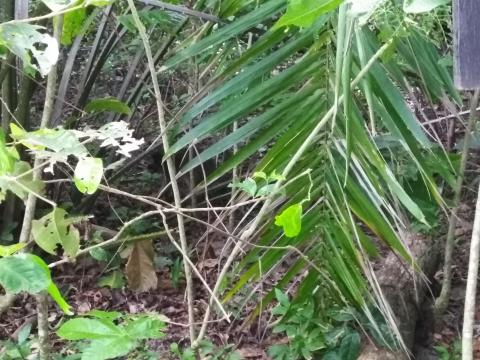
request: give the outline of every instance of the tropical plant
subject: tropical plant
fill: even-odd
[[[421,125],[414,111],[428,123],[417,98],[452,109],[462,106],[462,98],[453,85],[448,62],[417,21],[419,13],[433,10],[447,1],[422,1],[261,0],[198,1],[190,8],[150,0],[141,2],[92,0],[72,1],[42,0],[36,16],[24,21],[5,18],[0,27],[0,55],[4,55],[0,78],[5,94],[10,87],[12,54],[21,59],[24,73],[18,101],[7,95],[1,114],[4,131],[0,133],[0,194],[5,200],[5,214],[19,205],[11,193],[26,202],[19,244],[0,259],[0,282],[10,293],[47,291],[67,313],[68,307],[51,280],[49,269],[82,255],[106,247],[129,245],[126,278],[130,288],[143,292],[157,287],[152,239],[165,234],[183,258],[174,262],[172,276],[179,278],[181,264],[186,281],[191,352],[201,349],[213,312],[229,320],[228,303],[250,285],[252,292],[242,299],[243,309],[257,291],[260,299],[243,324],[249,324],[277,298],[281,308],[292,307],[308,313],[325,313],[325,305],[312,300],[312,294],[319,294],[331,308],[353,309],[378,342],[404,348],[400,332],[371,265],[380,257],[379,247],[386,247],[416,271],[420,270],[404,242],[404,231],[412,220],[429,228],[431,207],[445,205],[437,182],[455,186],[455,166],[441,145],[434,127]],[[76,223],[89,220],[84,216],[72,216],[45,195],[42,169],[68,175],[65,182],[79,191],[71,196],[71,214],[89,214],[101,190],[139,202],[140,214],[125,222],[118,233],[108,240],[82,248]],[[136,319],[126,317],[119,326],[109,314],[92,313],[93,318],[70,319],[57,334],[68,340],[91,340],[87,356],[110,340],[113,350],[102,358],[124,355],[138,345],[140,327],[152,330],[147,338],[159,336],[160,323],[147,316]],[[209,228],[226,238],[218,276],[212,289],[195,265],[186,221],[204,224],[199,212],[216,214]],[[156,152],[166,164],[168,184],[158,192],[171,191],[171,202],[112,188],[138,161]],[[48,76],[43,114],[35,131],[25,109],[33,98],[34,75]],[[199,278],[210,297],[200,328],[195,327],[193,277]],[[32,236],[39,248],[56,257],[60,246],[65,257],[48,265],[31,253],[15,254]],[[101,94],[102,82],[122,62],[129,62],[117,94]],[[290,343],[282,356],[308,357],[322,347],[316,342],[301,347],[287,330]],[[414,192],[396,171],[396,154],[418,174]],[[170,94],[163,81],[186,78],[194,85],[180,96]],[[332,351],[329,357],[340,356],[360,342],[354,330],[341,339],[339,352]],[[164,229],[149,229],[147,234],[129,233],[141,220],[156,218]],[[316,333],[333,323],[329,316],[319,316],[314,328],[297,327],[294,331]],[[72,74],[83,43],[92,44],[77,79]],[[296,278],[295,297],[287,304],[278,289],[285,287]],[[261,293],[259,287],[274,271],[281,274],[274,286]],[[220,206],[213,206],[208,191],[217,186],[223,190]],[[134,136],[133,129],[148,125],[148,145]],[[36,210],[36,199],[52,207],[41,217]],[[57,83],[58,57],[64,51],[63,73]],[[54,36],[34,21],[52,21]],[[82,334],[77,324],[92,326],[92,332]],[[67,94],[74,85],[78,90],[71,104]],[[284,318],[283,330],[300,319]],[[147,121],[151,113],[158,115],[158,126]],[[13,274],[10,266],[18,266],[26,271]],[[48,358],[48,350],[41,346],[40,358]],[[179,185],[184,179],[190,185],[187,192]],[[428,194],[428,204],[418,197],[418,193]],[[10,229],[15,219],[10,219],[2,228]],[[95,326],[108,332],[99,334]],[[139,11],[140,2],[148,5]]]

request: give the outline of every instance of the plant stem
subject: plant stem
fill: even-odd
[[[141,21],[135,6],[133,0],[127,0],[129,6],[135,23],[144,46],[151,76],[156,100],[160,130],[162,134],[162,138],[164,153],[168,153],[169,149],[169,141],[166,129],[167,125],[165,120],[164,107],[155,68],[155,64],[146,31]],[[186,281],[186,289],[187,297],[189,330],[190,340],[192,344],[195,340],[195,321],[193,303],[193,291],[192,276],[190,266],[188,262],[188,248],[184,223],[184,219],[182,214],[177,214],[177,219],[180,243],[184,259],[184,269]],[[174,202],[176,207],[181,207],[181,198],[178,185],[176,178],[176,168],[173,158],[169,157],[166,161],[172,189],[174,197]]]
[[[264,216],[270,211],[270,206],[274,199],[272,195],[269,195],[259,212],[248,228],[244,231],[240,237],[242,241],[238,241],[232,250],[217,278],[213,291],[216,296],[231,265],[240,251],[242,250],[243,242],[250,238],[255,232],[263,220]],[[301,145],[287,164],[282,173],[283,178],[287,178],[291,171],[314,141],[320,131],[321,131],[334,115],[338,107],[343,103],[344,99],[342,94],[335,103],[319,121],[316,126]],[[383,45],[377,51],[369,60],[366,64],[359,72],[351,84],[352,89],[359,83],[368,72],[373,65],[389,47],[393,41],[393,37]],[[211,307],[213,302],[211,297],[205,314],[200,332],[192,347],[198,347],[199,342],[202,340],[206,332],[211,311]],[[276,182],[271,194],[276,194],[282,186],[284,181],[280,180]]]
[[[38,340],[39,360],[48,360],[51,358],[49,348],[50,350],[48,335],[49,335],[48,314],[48,295],[44,292],[42,292],[36,296],[37,308],[37,320],[38,336]]]
[[[470,145],[472,140],[472,133],[476,124],[477,112],[477,108],[479,104],[480,91],[476,90],[472,98],[469,118],[465,136],[460,165],[454,190],[453,207],[452,211],[450,215],[444,254],[443,279],[441,292],[434,304],[435,319],[438,324],[448,305],[451,291],[452,271],[452,262],[455,243],[455,232],[457,223],[458,213],[466,166],[470,149]]]

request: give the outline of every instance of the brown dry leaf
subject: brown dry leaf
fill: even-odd
[[[133,290],[139,292],[145,292],[149,290],[157,288],[158,279],[155,271],[153,259],[154,259],[154,248],[151,240],[145,240],[147,241],[136,242],[131,252],[125,269],[125,273],[129,287]]]

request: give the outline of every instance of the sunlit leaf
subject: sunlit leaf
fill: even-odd
[[[41,194],[43,190],[44,186],[43,182],[39,180],[34,180],[30,165],[26,162],[20,161],[14,164],[13,172],[9,174],[0,175],[0,202],[4,197],[6,192],[10,191],[20,198],[25,200],[29,193]]]
[[[4,257],[0,259],[0,283],[8,293],[16,294],[22,292],[26,292],[34,294],[47,289],[51,282],[49,273],[45,271],[43,267],[33,260],[33,255],[29,254],[19,254],[16,255]]]
[[[15,244],[7,246],[0,245],[0,257],[4,257],[12,255],[25,247],[27,245],[24,243],[19,243]]]
[[[295,237],[300,234],[301,228],[302,206],[301,204],[294,204],[285,209],[283,212],[275,217],[275,225],[283,227],[284,232],[287,237]]]
[[[403,7],[405,12],[410,13],[418,13],[427,12],[431,11],[439,6],[447,4],[451,2],[451,0],[404,0],[404,5]]]
[[[102,178],[103,174],[103,164],[102,159],[98,158],[86,157],[80,159],[75,169],[74,176],[74,181],[75,185],[80,192],[88,194],[93,194],[97,190]]]
[[[274,27],[282,27],[292,25],[303,27],[309,27],[322,15],[336,8],[344,0],[290,0],[286,12],[278,21]]]

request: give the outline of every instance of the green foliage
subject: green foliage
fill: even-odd
[[[79,222],[82,218],[68,218],[66,211],[60,208],[55,208],[53,211],[38,220],[34,220],[32,224],[32,234],[35,241],[43,250],[51,254],[56,255],[56,251],[57,245],[61,245],[66,255],[73,258],[78,253],[80,237],[79,232],[73,225],[74,223]]]
[[[240,360],[241,358],[239,354],[234,351],[234,345],[218,346],[207,340],[204,340],[199,343],[198,350],[199,354],[202,359],[215,360]],[[179,360],[196,360],[195,352],[191,348],[187,348],[182,351],[177,343],[172,343],[170,347],[170,351],[177,356]]]
[[[27,359],[32,352],[32,346],[34,342],[29,339],[32,326],[31,324],[26,324],[28,325],[24,325],[18,333],[16,341],[8,340],[0,341],[0,360],[14,360]]]
[[[85,340],[89,341],[88,346],[83,350],[82,357],[83,360],[99,360],[110,359],[126,355],[139,346],[142,340],[163,338],[164,334],[162,331],[165,327],[164,318],[158,315],[153,314],[135,315],[129,315],[123,316],[116,312],[93,311],[86,317],[75,318],[67,321],[61,326],[57,332],[58,336],[64,339],[73,341],[80,340]]]
[[[288,207],[280,214],[275,217],[275,225],[282,227],[286,236],[290,238],[295,237],[299,235],[301,230],[302,206],[301,204],[293,204]]]
[[[272,314],[281,316],[273,330],[274,334],[285,332],[289,340],[288,344],[272,345],[267,352],[275,360],[313,359],[321,354],[321,358],[333,360],[356,360],[361,350],[361,339],[359,333],[348,325],[353,320],[353,316],[345,316],[346,312],[331,312],[329,318],[318,311],[313,298],[308,298],[304,303],[292,303],[287,296],[279,290],[275,289],[278,305],[272,310]]]
[[[435,351],[436,351],[439,358],[439,360],[460,360],[462,356],[461,344],[461,340],[460,339],[456,339],[450,346],[446,344],[445,344],[434,346]]]
[[[63,298],[57,287],[52,280],[49,268],[41,258],[32,254],[18,254],[0,258],[0,283],[8,293],[16,294],[22,292],[26,292],[34,294],[46,290],[55,301],[66,314],[71,314],[69,305]]]
[[[70,45],[72,42],[74,37],[80,33],[81,27],[83,23],[86,18],[86,10],[83,8],[72,11],[64,15],[63,24],[61,35],[61,45]]]
[[[12,245],[8,246],[4,246],[0,245],[0,257],[4,257],[12,255],[17,252],[24,248],[27,245],[24,243],[19,243]]]
[[[322,15],[335,9],[344,0],[289,0],[289,1],[286,13],[279,19],[275,26],[278,27],[293,25],[301,27],[309,27]]]
[[[276,181],[281,181],[285,180],[282,176],[278,174],[274,171],[268,175],[263,172],[264,171],[254,172],[253,178],[249,177],[242,181],[236,181],[228,185],[228,187],[233,188],[237,188],[243,191],[252,197],[259,197],[272,195]]]
[[[84,110],[90,113],[109,112],[113,112],[119,114],[130,115],[132,112],[128,105],[121,101],[117,99],[112,97],[107,97],[109,98],[97,99],[93,100],[86,105]]]
[[[55,39],[45,32],[45,28],[41,26],[24,23],[5,23],[0,25],[0,50],[3,46],[16,55],[22,60],[25,71],[33,76],[37,70],[42,76],[46,76],[57,62],[59,54],[59,49],[58,44]]]

